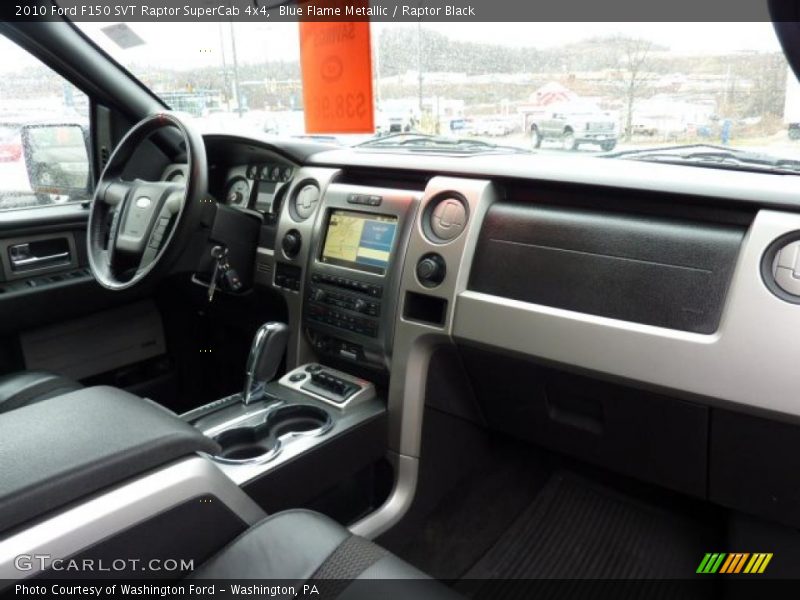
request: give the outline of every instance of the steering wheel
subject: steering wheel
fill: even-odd
[[[166,271],[178,256],[199,224],[203,211],[202,203],[206,197],[208,176],[205,147],[202,137],[189,125],[172,113],[164,112],[146,117],[132,128],[120,142],[110,157],[97,185],[90,211],[87,236],[89,265],[93,275],[100,285],[111,290],[125,290],[149,280]],[[129,164],[136,151],[144,141],[163,128],[173,128],[181,134],[187,162],[186,179],[184,183],[123,179],[123,174],[128,177]]]

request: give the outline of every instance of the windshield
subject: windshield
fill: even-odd
[[[374,130],[363,134],[324,135],[321,139],[352,145],[377,137],[406,132],[471,140],[529,151],[627,157],[626,151],[700,144],[724,146],[789,158],[800,158],[800,86],[789,69],[770,23],[548,23],[545,28],[533,23],[371,23]],[[305,135],[298,23],[77,23],[86,34],[149,87],[171,108],[191,116],[203,129],[268,133],[289,136]],[[440,147],[425,140],[421,145]]]

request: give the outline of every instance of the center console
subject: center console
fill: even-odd
[[[205,436],[216,448],[207,455],[230,480],[242,488],[264,508],[271,511],[305,504],[318,493],[334,487],[360,470],[377,462],[386,450],[385,403],[377,398],[374,385],[370,382],[317,363],[302,365],[290,371],[277,381],[273,381],[285,354],[289,329],[284,323],[270,322],[260,327],[255,335],[246,367],[246,382],[243,391],[183,414],[182,418]],[[314,464],[324,464],[324,473],[320,474]],[[295,483],[282,485],[287,480]]]
[[[377,399],[372,385],[318,364],[300,366],[277,382],[267,383],[258,401],[245,404],[240,393],[186,414],[182,417],[219,446],[219,450],[208,455],[227,476],[247,491],[266,488],[269,500],[276,500],[277,487],[270,489],[266,482],[279,480],[282,471],[298,468],[305,473],[304,482],[311,478],[317,484],[336,473],[330,484],[336,484],[338,478],[353,472],[380,458],[385,449],[385,404]],[[334,465],[324,477],[308,466],[316,454],[328,454]],[[358,460],[346,462],[341,456],[348,454],[341,449],[352,446],[355,439],[360,447]],[[311,379],[315,376],[341,382],[346,389],[316,383]],[[299,373],[306,375],[302,380],[289,381]],[[262,493],[253,493],[254,498],[262,501]]]
[[[411,221],[417,205],[413,194],[392,190],[333,183],[328,187],[314,230],[310,248],[307,283],[303,297],[302,325],[314,349],[320,357],[330,356],[363,366],[387,367],[391,357],[394,317],[396,309],[400,274]]]

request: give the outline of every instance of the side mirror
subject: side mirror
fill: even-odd
[[[91,194],[90,167],[86,130],[79,124],[38,124],[22,126],[21,138],[27,172],[31,188],[36,195],[45,195],[52,202],[74,201],[87,199]]]

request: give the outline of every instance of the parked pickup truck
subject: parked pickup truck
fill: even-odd
[[[526,131],[530,132],[532,147],[539,148],[544,140],[558,140],[565,150],[576,150],[582,144],[598,144],[603,151],[612,151],[617,144],[618,134],[617,119],[612,113],[606,112],[591,104],[569,104],[550,105],[537,112],[530,113],[526,118]]]

